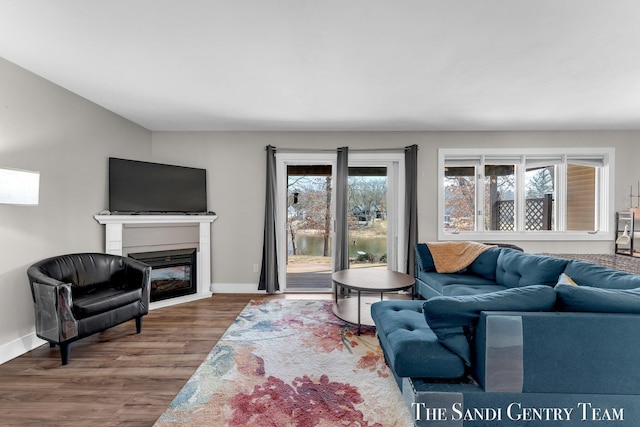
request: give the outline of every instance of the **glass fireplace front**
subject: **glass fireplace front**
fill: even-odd
[[[152,266],[151,277],[151,293],[150,297],[152,302],[187,295],[193,294],[197,292],[196,272],[196,260],[197,250],[194,248],[187,249],[160,251],[137,253],[130,253],[128,256]]]

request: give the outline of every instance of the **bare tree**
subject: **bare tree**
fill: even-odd
[[[331,176],[300,176],[298,177],[289,177],[289,201],[288,205],[289,211],[288,224],[294,255],[298,254],[297,248],[294,241],[298,230],[306,230],[318,233],[322,236],[324,241],[323,256],[329,256],[330,252],[331,210]]]
[[[357,216],[362,215],[365,219],[366,225],[369,225],[369,221],[374,222],[379,214],[383,220],[386,216],[386,206],[387,182],[386,177],[377,177],[351,176],[348,181],[349,189],[349,210],[352,214]],[[357,224],[358,220],[353,222]]]

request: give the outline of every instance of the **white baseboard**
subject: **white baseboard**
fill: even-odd
[[[229,293],[252,294],[264,294],[267,292],[263,290],[258,290],[258,283],[213,283],[211,287],[214,294],[219,293]]]
[[[34,332],[23,337],[17,339],[1,346],[0,347],[0,364],[2,364],[26,353],[48,342],[39,338],[38,338]]]

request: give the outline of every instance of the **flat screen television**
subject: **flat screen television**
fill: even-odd
[[[113,213],[129,214],[134,213],[203,213],[207,212],[206,169],[195,168],[115,158],[109,158],[109,210]]]

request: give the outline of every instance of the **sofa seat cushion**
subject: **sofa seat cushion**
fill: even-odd
[[[433,272],[423,272],[419,274],[418,278],[424,282],[439,294],[443,294],[444,287],[451,285],[472,285],[476,286],[491,285],[497,285],[494,281],[468,273],[450,273],[446,274]]]
[[[462,358],[467,366],[471,366],[471,350],[470,341],[474,337],[481,311],[545,311],[552,310],[556,303],[556,293],[552,287],[544,285],[534,285],[525,287],[508,289],[501,291],[477,295],[433,297],[424,302],[423,312],[429,326],[444,346]]]
[[[547,256],[524,253],[513,249],[503,249],[500,253],[497,261],[496,280],[497,284],[512,288],[536,285],[547,285],[552,287],[556,285],[559,276],[564,270],[569,260],[566,260]]]
[[[74,316],[79,319],[83,319],[122,307],[133,302],[140,301],[142,297],[142,289],[138,288],[129,290],[118,289],[109,287],[107,288],[95,289],[87,293],[73,296],[73,310]]]
[[[572,260],[567,265],[564,272],[566,274],[580,286],[589,286],[601,288],[620,289],[629,289],[640,288],[640,275],[630,273],[602,266],[584,261]]]
[[[371,314],[376,326],[377,334],[388,364],[398,377],[407,377],[449,379],[459,378],[464,375],[465,369],[463,362],[459,357],[443,347],[429,327],[422,312],[423,301],[387,300],[374,303],[371,307]]]
[[[610,289],[598,288],[587,286],[577,286],[560,283],[555,287],[560,305],[561,309],[565,311],[588,312],[615,313],[621,313],[640,314],[640,288],[632,289]]]
[[[455,296],[472,295],[476,295],[493,292],[501,291],[509,288],[502,286],[493,284],[450,284],[442,288],[442,296]]]

